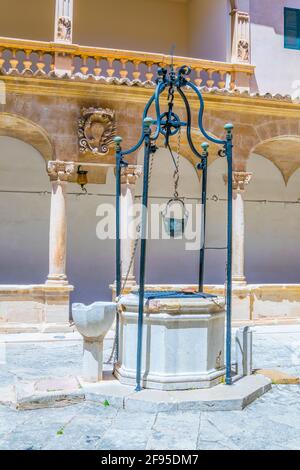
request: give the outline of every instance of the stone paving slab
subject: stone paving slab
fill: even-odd
[[[81,402],[85,399],[85,395],[79,381],[74,377],[67,377],[63,378],[51,378],[43,379],[32,382],[18,382],[14,385],[0,389],[0,403],[20,410],[50,407],[59,407]]]
[[[152,413],[119,408],[115,406],[105,406],[103,401],[99,401],[96,393],[93,401],[86,400],[74,405],[30,410],[16,410],[0,404],[0,449],[23,449],[81,449],[85,450],[110,449],[124,450],[141,448],[154,450],[179,448],[206,450],[253,449],[300,450],[300,385],[273,385],[271,390],[242,410],[213,412],[188,410]],[[39,336],[35,342],[36,335],[26,336],[27,341],[22,341],[23,335],[7,344],[6,364],[0,364],[0,385],[6,399],[17,381],[35,381],[42,377],[79,376],[82,353],[82,343],[70,335],[66,339],[47,336],[50,341],[45,341]],[[300,328],[296,326],[254,327],[254,369],[267,369],[274,368],[300,376]],[[112,339],[104,344],[104,360],[109,357]],[[187,434],[186,428],[192,430]]]
[[[269,378],[273,384],[296,385],[300,384],[300,378],[283,372],[275,369],[261,369],[254,372],[257,374],[264,375],[264,376]]]
[[[93,402],[85,402],[62,408],[49,408],[21,411],[16,411],[0,405],[0,450],[28,449],[112,450],[142,449],[155,450],[167,449],[208,450],[272,449],[277,450],[300,449],[300,386],[275,386],[270,391],[241,411],[217,411],[213,413],[200,411],[185,411],[150,413],[129,411]]]

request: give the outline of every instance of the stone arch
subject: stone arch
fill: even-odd
[[[256,154],[266,158],[272,162],[278,169],[281,173],[286,185],[292,175],[300,166],[300,161],[299,157],[300,151],[300,135],[290,135],[285,134],[272,137],[265,140],[262,140],[253,147],[248,155]]]
[[[298,120],[293,120],[284,118],[277,120],[270,120],[254,127],[257,135],[258,142],[260,142],[274,138],[284,136],[298,136],[300,129],[300,124]]]
[[[32,121],[19,115],[4,112],[0,114],[0,136],[12,137],[21,140],[35,148],[42,156],[46,162],[54,159],[54,149],[49,137],[44,129],[40,126]]]

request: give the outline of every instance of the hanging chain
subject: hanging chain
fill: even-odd
[[[174,101],[175,95],[175,90],[174,85],[175,84],[171,83],[168,90],[168,99],[169,111],[172,111],[172,109]]]
[[[177,157],[175,163],[175,169],[173,174],[174,184],[174,198],[177,199],[178,199],[179,195],[178,191],[179,179],[179,168],[180,158],[181,138],[181,127],[180,127],[178,132],[177,151]]]
[[[126,274],[124,278],[123,284],[121,288],[122,295],[126,287],[131,269],[134,261],[139,241],[140,241],[141,231],[141,219],[136,229],[137,233],[137,236],[134,242],[134,246],[133,247],[130,261]],[[154,153],[151,154],[149,169],[148,182],[148,187],[150,187],[151,178],[153,170],[154,157]]]
[[[123,283],[121,287],[121,295],[124,293],[128,280],[131,269],[136,255],[137,250],[141,235],[141,219],[139,223],[137,226],[137,236],[134,242],[134,245],[132,251],[131,258],[129,264]],[[154,158],[154,153],[151,153],[150,163],[149,168],[148,182],[148,186],[150,186],[151,178],[153,170]],[[110,364],[112,361],[115,355],[116,347],[116,335],[115,335],[113,343],[113,345],[111,353],[108,359],[105,363],[106,364]]]

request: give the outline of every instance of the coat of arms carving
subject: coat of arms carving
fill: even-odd
[[[94,108],[83,108],[81,111],[81,116],[78,125],[79,149],[81,153],[91,153],[97,155],[105,155],[109,152],[109,147],[113,142],[116,132],[115,111],[110,109]]]

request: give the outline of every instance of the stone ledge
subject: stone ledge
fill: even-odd
[[[20,382],[15,386],[11,386],[0,389],[0,403],[19,410],[24,410],[51,407],[61,407],[71,405],[85,400],[105,404],[113,407],[135,412],[150,412],[148,413],[183,411],[223,411],[242,410],[256,399],[271,389],[271,380],[261,375],[254,375],[242,378],[230,386],[222,384],[208,390],[171,391],[173,392],[146,389],[136,393],[133,387],[123,385],[111,376],[111,372],[106,372],[103,381],[96,384],[88,384],[75,377],[42,379],[35,382],[28,383]]]
[[[46,293],[63,293],[67,292],[68,293],[74,290],[74,286],[67,284],[40,284],[22,285],[20,284],[16,285],[4,284],[0,284],[0,296],[10,295],[18,295],[27,294],[38,295],[42,295]]]
[[[191,410],[200,411],[223,411],[242,410],[256,399],[271,389],[271,381],[267,378],[261,375],[253,375],[248,377],[244,377],[237,381],[231,386],[221,384],[209,389],[204,389],[181,391],[165,391],[144,389],[140,392],[135,392],[133,387],[123,385],[111,377],[106,376],[106,380],[97,384],[88,384],[80,382],[85,392],[86,400],[102,403],[107,401],[111,406],[137,412],[150,412],[148,413]]]
[[[9,334],[32,333],[70,333],[76,331],[76,327],[68,322],[56,323],[30,323],[0,322],[0,334]]]

